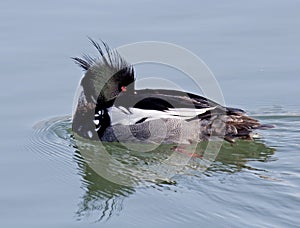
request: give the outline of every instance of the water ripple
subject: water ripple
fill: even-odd
[[[146,192],[148,188],[165,192],[166,188],[172,191],[178,191],[181,187],[200,193],[202,188],[203,181],[207,183],[205,188],[210,188],[210,182],[207,182],[210,178],[219,179],[213,185],[227,181],[233,174],[244,175],[248,178],[254,176],[264,181],[281,182],[284,177],[284,172],[277,173],[269,168],[271,163],[277,161],[278,157],[274,155],[276,148],[286,147],[286,142],[298,138],[300,122],[298,116],[290,113],[286,115],[267,113],[254,115],[263,122],[276,125],[275,129],[267,130],[262,133],[264,137],[255,141],[239,141],[235,144],[224,143],[216,159],[205,172],[202,172],[203,164],[202,153],[206,143],[200,143],[197,148],[197,156],[192,157],[186,166],[179,169],[171,179],[150,179],[155,176],[169,169],[174,169],[173,164],[167,164],[163,170],[155,169],[149,169],[149,167],[155,167],[172,154],[174,145],[163,145],[156,150],[149,153],[138,153],[127,149],[118,143],[109,143],[103,144],[107,154],[105,155],[97,143],[79,139],[73,136],[71,128],[71,116],[58,117],[43,121],[35,125],[27,148],[37,152],[46,159],[53,160],[60,162],[62,168],[76,165],[80,177],[82,181],[82,187],[84,191],[81,202],[78,206],[77,219],[91,217],[95,220],[107,220],[114,214],[120,213],[124,199],[142,188],[140,184],[146,180],[148,184],[142,186]],[[96,160],[97,167],[104,167],[111,176],[124,176],[132,178],[130,184],[119,184],[103,175],[99,175],[91,165],[90,160]],[[196,214],[181,217],[182,223]],[[107,155],[114,159],[115,163],[109,163]],[[292,147],[299,148],[299,143],[295,141]],[[145,179],[145,175],[152,177]],[[169,219],[175,219],[172,215]],[[215,188],[221,186],[211,186]],[[278,138],[282,139],[281,143]]]

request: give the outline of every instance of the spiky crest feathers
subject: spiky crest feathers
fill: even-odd
[[[102,46],[91,38],[88,38],[92,44],[96,49],[101,56],[93,57],[89,55],[85,54],[80,58],[78,57],[72,58],[75,62],[78,65],[86,72],[81,82],[87,101],[95,103],[99,98],[106,100],[110,100],[116,97],[120,92],[121,86],[127,86],[134,82],[134,71],[133,66],[127,63],[120,55],[116,50],[111,50],[105,42],[101,41]]]

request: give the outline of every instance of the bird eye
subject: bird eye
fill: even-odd
[[[126,92],[127,89],[126,86],[122,86],[121,89],[122,92]]]

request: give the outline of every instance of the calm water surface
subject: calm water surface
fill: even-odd
[[[158,2],[146,1],[113,2],[91,1],[59,1],[43,2],[30,0],[25,2],[11,0],[0,2],[0,47],[1,79],[0,88],[1,116],[0,205],[0,227],[164,227],[201,226],[224,227],[297,227],[300,222],[300,154],[300,100],[300,63],[300,30],[299,1],[218,1],[213,4],[205,1],[195,2],[191,1],[175,4],[171,1]],[[224,144],[216,159],[208,169],[202,172],[201,145],[196,149],[200,157],[195,157],[171,179],[147,180],[141,177],[150,165],[159,165],[172,151],[172,146],[158,149],[164,153],[138,154],[125,150],[117,144],[104,145],[111,156],[120,162],[121,166],[111,166],[111,174],[118,175],[128,173],[135,179],[134,184],[120,185],[111,182],[96,173],[88,164],[84,151],[91,151],[101,158],[102,154],[95,145],[75,140],[72,136],[70,118],[74,93],[82,72],[71,62],[70,57],[93,51],[85,36],[104,39],[113,47],[144,40],[156,40],[175,43],[188,49],[203,59],[213,72],[221,87],[226,104],[242,108],[263,122],[276,125],[275,129],[259,132],[263,136],[254,142],[239,142],[234,145]],[[154,75],[174,81],[188,91],[199,92],[180,73],[150,65],[138,67],[138,78]],[[98,162],[106,162],[105,157]]]

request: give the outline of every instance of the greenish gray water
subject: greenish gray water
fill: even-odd
[[[1,179],[0,200],[0,227],[141,227],[180,227],[184,226],[197,227],[201,226],[226,227],[293,227],[298,226],[300,213],[299,138],[300,120],[299,83],[300,29],[299,3],[295,1],[219,1],[212,3],[201,1],[197,3],[190,1],[176,4],[172,2],[131,1],[122,3],[94,1],[59,1],[43,2],[30,0],[25,2],[15,1],[4,1],[0,2],[1,54],[0,58],[2,81],[0,85],[1,117],[1,147],[0,174]],[[235,145],[224,144],[214,163],[204,172],[199,171],[200,157],[193,158],[188,165],[170,180],[155,181],[133,186],[121,186],[110,182],[97,174],[87,164],[70,133],[70,116],[73,98],[81,73],[69,58],[84,52],[92,52],[86,37],[102,38],[113,47],[142,40],[157,40],[175,43],[187,48],[202,58],[214,73],[224,94],[225,102],[229,105],[246,109],[250,114],[265,123],[275,124],[277,128],[260,132],[262,138],[253,142],[239,142]],[[117,145],[113,144],[108,146],[112,156],[128,163],[129,167],[143,169],[150,163],[157,163],[166,157],[160,154],[138,155],[124,151]],[[164,77],[182,85],[184,89],[197,92],[178,72],[146,65],[138,67],[138,77],[154,75]],[[129,172],[121,168],[117,172]],[[171,153],[170,147],[163,150]]]

